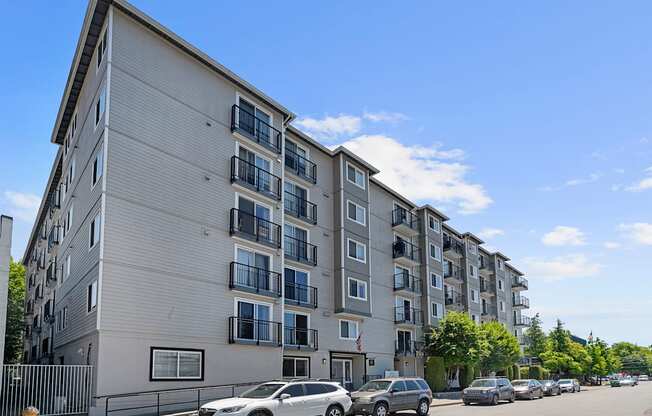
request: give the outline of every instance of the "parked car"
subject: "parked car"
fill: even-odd
[[[432,392],[426,382],[422,378],[406,377],[400,377],[398,378],[389,378],[373,380],[365,384],[358,390],[351,394],[351,398],[353,403],[350,414],[359,415],[385,416],[391,413],[406,410],[416,410],[417,414],[421,416],[428,415],[431,401],[432,403]]]
[[[557,395],[561,395],[561,389],[558,382],[554,380],[545,380],[541,381],[542,386],[544,395],[550,396]]]
[[[349,392],[337,383],[305,380],[299,381],[277,381],[260,384],[237,397],[212,401],[201,406],[198,416],[209,416],[225,414],[232,416],[264,416],[271,414],[280,416],[285,415],[312,415],[343,416],[350,410],[352,403]]]
[[[649,381],[649,376],[647,375],[641,375],[638,377],[638,381]]]
[[[521,379],[512,381],[512,385],[517,399],[527,399],[532,400],[535,398],[543,398],[544,393],[543,391],[543,387],[539,381],[532,379]]]
[[[636,380],[634,378],[630,377],[623,377],[621,378],[615,378],[610,381],[611,388],[612,387],[633,387],[637,385],[638,384]]]
[[[575,379],[561,379],[558,383],[560,387],[562,392],[569,392],[573,393],[581,391],[581,387],[579,381]]]
[[[472,403],[489,403],[495,406],[501,400],[506,400],[513,403],[515,399],[515,394],[513,386],[507,378],[496,377],[494,378],[480,378],[473,381],[469,387],[463,390],[462,397],[464,404],[468,405]]]

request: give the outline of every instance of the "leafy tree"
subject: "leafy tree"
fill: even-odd
[[[597,338],[595,342],[592,342],[587,345],[586,350],[591,358],[591,364],[588,371],[590,375],[604,377],[610,373],[609,362],[609,347],[605,342]]]
[[[531,326],[526,331],[524,335],[526,344],[525,353],[527,356],[539,358],[546,348],[546,336],[541,326],[541,319],[538,313],[531,319]]]
[[[591,365],[591,357],[582,345],[571,340],[569,331],[565,330],[562,322],[559,319],[555,328],[551,330],[547,338],[546,347],[545,351],[540,356],[543,362],[544,367],[553,373],[560,374],[566,374],[578,376],[586,374],[589,370]]]
[[[439,392],[445,391],[447,387],[447,382],[446,371],[443,358],[439,357],[428,357],[426,362],[425,373],[425,378],[432,390],[432,391]]]
[[[620,362],[620,369],[624,372],[635,374],[648,373],[652,367],[652,352],[649,348],[626,342],[618,342],[620,343],[613,344],[611,348],[614,354]]]
[[[7,314],[5,344],[4,363],[20,363],[23,349],[22,334],[24,327],[24,310],[25,288],[25,269],[22,264],[10,259],[10,264],[8,288]]]
[[[500,323],[495,321],[485,323],[480,326],[480,333],[483,339],[486,351],[482,356],[479,363],[480,368],[484,374],[492,372],[496,372],[505,367],[514,364],[519,360],[521,353],[518,339],[511,333]]]

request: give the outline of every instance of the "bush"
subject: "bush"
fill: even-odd
[[[425,373],[425,378],[433,392],[440,392],[444,391],[448,388],[446,370],[444,364],[444,359],[441,357],[428,357],[426,362]]]
[[[547,380],[550,379],[551,376],[550,371],[544,368],[542,368],[543,372],[543,379]]]
[[[460,377],[459,375],[460,387],[463,389],[469,386],[472,382],[474,378],[474,367],[469,365],[467,365],[460,369]]]
[[[529,377],[529,367],[527,367],[523,366],[525,367],[520,367],[519,372],[519,378],[522,379],[528,379]]]
[[[513,366],[512,368],[511,366],[506,369],[506,375],[509,380],[513,380],[514,379],[513,370]]]
[[[503,369],[496,372],[496,376],[503,377],[508,377],[508,371],[507,369]]]
[[[534,365],[529,367],[529,378],[538,380],[542,380],[546,379],[543,368],[539,365]]]
[[[474,379],[477,378],[481,377],[482,375],[479,367],[475,367],[474,370]]]
[[[515,364],[516,365],[512,365],[512,369],[513,379],[517,379],[520,378],[520,368],[519,366]]]

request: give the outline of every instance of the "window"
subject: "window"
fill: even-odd
[[[87,291],[87,312],[91,312],[95,310],[97,306],[97,281],[94,281],[88,286]]]
[[[476,323],[480,323],[480,321],[477,315],[473,314],[471,316],[472,320]]]
[[[101,91],[98,97],[95,107],[95,126],[97,126],[105,112],[106,98],[106,87],[102,87]]]
[[[289,394],[292,398],[304,396],[305,395],[304,391],[303,386],[302,384],[291,384],[285,388],[281,391],[280,390],[279,396],[283,394]]]
[[[101,226],[101,214],[99,212],[90,224],[89,229],[89,249],[91,249],[96,245],[100,238]]]
[[[283,378],[309,378],[309,359],[307,358],[283,357]]]
[[[57,332],[59,332],[67,328],[67,311],[68,307],[66,306],[58,311],[57,316]]]
[[[432,317],[440,319],[443,318],[443,305],[439,303],[433,302],[431,304],[431,311]]]
[[[392,386],[392,390],[396,390],[394,391],[401,392],[406,391],[407,387],[406,389],[405,382],[403,381],[396,381]]]
[[[504,281],[502,279],[498,279],[498,289],[502,291],[504,291]]]
[[[203,380],[204,354],[203,350],[168,349],[166,348],[151,348],[150,378],[152,381],[161,380]]]
[[[351,201],[347,201],[347,215],[348,219],[364,226],[366,225],[366,208],[362,207]]]
[[[408,391],[412,391],[419,390],[419,385],[413,380],[405,380],[406,387]]]
[[[500,270],[504,270],[504,264],[503,260],[499,259],[498,260],[498,269]]]
[[[236,325],[236,338],[245,340],[272,341],[275,336],[273,332],[273,328],[266,324],[258,325],[256,321],[261,321],[268,322],[272,320],[273,312],[271,304],[253,301],[236,299],[235,306],[238,319],[238,325]]]
[[[359,262],[366,263],[366,245],[351,239],[348,239],[348,257]]]
[[[103,151],[101,148],[97,153],[94,160],[91,175],[92,175],[91,182],[91,189],[95,186],[98,180],[103,174]]]
[[[477,254],[477,245],[473,243],[468,243],[468,249],[469,253],[473,254]]]
[[[358,324],[356,321],[344,320],[339,320],[340,330],[340,339],[355,340],[358,336]]]
[[[107,46],[107,30],[105,30],[100,40],[97,45],[97,67],[99,68],[103,60]]]
[[[429,227],[433,232],[440,233],[441,229],[441,225],[440,221],[436,218],[430,215],[429,214],[428,219]]]
[[[431,286],[434,288],[438,289],[442,289],[443,287],[443,280],[442,276],[436,273],[431,273]]]
[[[480,303],[479,302],[478,290],[474,289],[471,289],[471,298],[472,302],[476,303]]]
[[[348,285],[349,289],[348,293],[349,297],[365,301],[367,300],[367,283],[363,281],[353,278],[348,277]]]
[[[500,312],[505,312],[505,303],[504,301],[500,301],[499,304],[499,308]]]
[[[469,275],[472,277],[476,277],[478,276],[477,271],[477,267],[474,265],[470,265],[469,268]]]
[[[73,205],[71,204],[66,214],[66,216],[63,229],[64,231],[63,236],[65,237],[66,234],[70,231],[72,223],[73,213]]]
[[[68,172],[67,179],[66,177],[67,183],[66,188],[71,190],[74,182],[75,168],[75,159],[73,158],[69,161]]]
[[[64,271],[62,281],[64,281],[70,276],[71,268],[71,256],[69,255],[67,255],[64,265]]]
[[[347,177],[348,181],[365,190],[365,174],[359,169],[352,165],[347,162],[346,166],[347,170]]]
[[[441,262],[442,258],[442,254],[441,247],[438,246],[431,243],[430,244],[430,254],[431,258],[435,259],[436,261]]]

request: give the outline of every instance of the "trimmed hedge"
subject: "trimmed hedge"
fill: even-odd
[[[428,357],[426,362],[425,373],[425,378],[430,387],[433,392],[441,392],[447,390],[448,387],[446,371],[443,357]]]
[[[475,367],[474,370],[474,379],[482,376],[481,371],[479,367]]]
[[[518,365],[514,364],[513,366],[512,364],[512,369],[513,379],[517,379],[521,378],[520,373],[520,368]]]
[[[506,375],[509,380],[513,380],[514,378],[513,371],[513,367],[509,366],[511,367],[507,367],[506,371]]]
[[[460,369],[460,377],[459,375],[460,387],[463,389],[469,386],[472,382],[474,378],[474,367],[469,365],[467,365]]]
[[[539,380],[544,380],[545,378],[544,373],[544,369],[539,365],[534,365],[529,367],[529,378]]]
[[[529,377],[529,367],[523,366],[525,367],[520,367],[519,374],[519,378],[522,379],[528,379]]]

